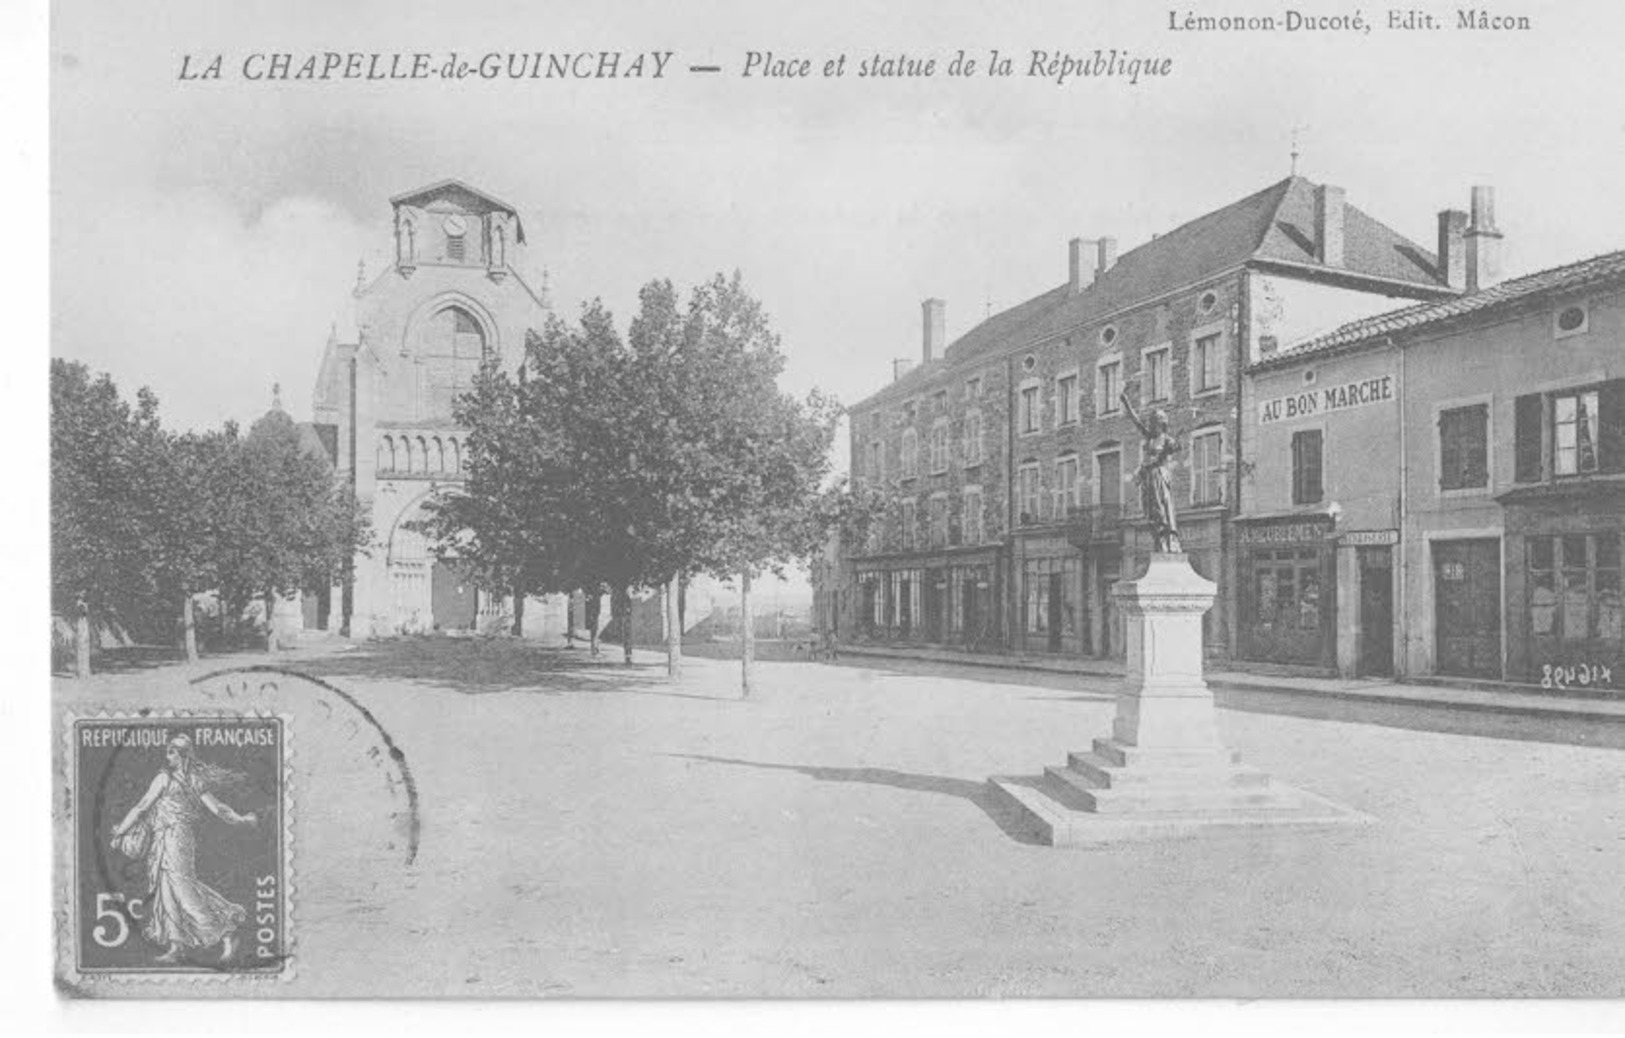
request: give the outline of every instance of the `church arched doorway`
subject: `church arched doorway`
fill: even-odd
[[[476,630],[478,621],[479,593],[471,577],[455,558],[441,559],[431,552],[427,538],[415,525],[425,519],[422,497],[402,512],[391,534],[388,551],[388,566],[392,596],[392,610],[395,629],[402,633]]]

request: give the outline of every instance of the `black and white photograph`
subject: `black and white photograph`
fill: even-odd
[[[30,594],[15,623],[41,794],[20,805],[50,855],[51,940],[26,972],[59,1008],[109,1000],[467,1000],[1416,1002],[1596,1005],[1625,995],[1625,414],[1625,9],[1611,4],[1061,3],[258,2],[57,0],[39,9],[42,195],[18,187],[17,207],[49,206],[29,257],[42,324],[21,341],[26,438],[42,507],[27,588],[49,579],[50,640]]]

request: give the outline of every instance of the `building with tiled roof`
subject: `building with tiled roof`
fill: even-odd
[[[1111,582],[1135,573],[1151,547],[1134,482],[1140,435],[1119,400],[1126,389],[1137,410],[1164,409],[1188,446],[1175,478],[1185,546],[1198,570],[1221,583],[1221,601],[1209,618],[1209,650],[1218,657],[1232,652],[1225,534],[1240,491],[1234,448],[1239,432],[1241,371],[1268,349],[1309,329],[1394,308],[1398,302],[1453,299],[1464,286],[1433,253],[1347,202],[1343,190],[1292,176],[1119,254],[1115,238],[1071,239],[1064,282],[980,322],[949,343],[944,333],[945,303],[926,301],[920,360],[894,361],[891,381],[851,408],[852,477],[889,498],[890,514],[864,545],[843,545],[844,610],[838,612],[842,637],[1109,656],[1122,652],[1108,593]]]
[[[1489,191],[1475,188],[1472,214],[1441,214],[1444,267],[1459,270],[1475,291],[1356,318],[1299,339],[1249,365],[1244,382],[1241,450],[1248,469],[1243,509],[1234,517],[1242,659],[1334,665],[1344,675],[1380,674],[1520,682],[1547,688],[1625,688],[1625,593],[1620,570],[1625,551],[1625,251],[1615,251],[1501,282],[1494,279],[1494,233],[1473,244],[1472,228],[1495,229]]]

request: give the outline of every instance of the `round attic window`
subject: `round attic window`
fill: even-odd
[[[1109,347],[1114,343],[1118,335],[1118,332],[1115,326],[1108,326],[1100,332],[1100,340],[1102,344]]]
[[[1557,319],[1557,327],[1559,331],[1567,333],[1577,331],[1583,328],[1586,322],[1586,313],[1583,307],[1577,306],[1570,306],[1559,312]]]
[[[1210,313],[1218,302],[1216,293],[1210,291],[1203,294],[1199,301],[1199,306],[1202,313]]]
[[[1036,359],[1034,355],[1029,354],[1022,360],[1022,366],[1024,371],[1031,372],[1036,367]]]

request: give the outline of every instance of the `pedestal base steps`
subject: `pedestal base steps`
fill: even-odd
[[[1273,781],[1266,772],[1241,764],[1240,754],[1225,749],[1141,748],[1113,739],[1096,739],[1090,752],[1069,754],[1066,766],[1050,766],[1039,777],[992,777],[987,784],[993,801],[1016,815],[1016,824],[1050,846],[1088,845],[1137,838],[1163,837],[1214,829],[1288,825],[1309,826],[1360,824],[1371,821],[1370,817],[1314,795]]]

